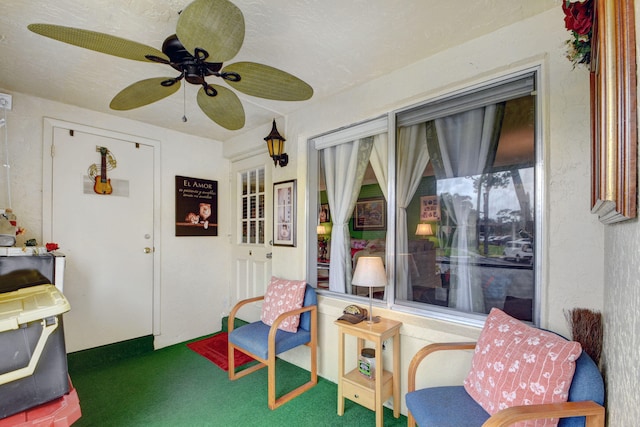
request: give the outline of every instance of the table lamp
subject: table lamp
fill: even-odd
[[[433,231],[431,225],[432,224],[424,223],[419,223],[417,226],[416,233],[414,233],[418,236],[429,236],[433,235]]]
[[[326,259],[327,251],[327,240],[325,236],[327,233],[327,227],[323,225],[318,225],[317,228],[318,241],[319,253],[319,258],[320,262],[327,262],[327,257]]]
[[[380,321],[379,317],[372,317],[372,298],[373,288],[386,286],[387,282],[387,277],[381,257],[362,257],[358,260],[352,280],[352,284],[358,286],[369,287],[369,324],[376,323]]]

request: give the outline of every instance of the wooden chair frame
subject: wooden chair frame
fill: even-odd
[[[489,418],[481,427],[506,427],[520,421],[547,418],[562,418],[580,416],[584,416],[586,420],[585,427],[605,427],[605,408],[592,401],[580,401],[578,402],[570,402],[520,406],[511,407],[498,412]],[[476,342],[459,342],[457,343],[437,343],[426,346],[419,350],[411,360],[408,372],[408,392],[416,391],[416,376],[419,365],[427,356],[437,351],[460,350],[474,350]],[[408,427],[415,427],[416,423],[412,415],[408,410]]]
[[[317,384],[317,305],[311,305],[284,313],[277,317],[271,326],[268,337],[268,358],[264,359],[237,346],[228,341],[228,372],[230,380],[236,380],[265,367],[268,367],[268,405],[271,410],[275,409],[311,388]],[[310,381],[276,399],[276,362],[275,339],[278,326],[289,316],[310,311],[310,328],[311,342],[304,344],[310,348],[311,356]],[[234,349],[241,351],[261,363],[259,363],[235,373]],[[233,331],[236,314],[240,308],[247,304],[263,300],[265,296],[259,296],[239,301],[230,312],[228,323],[228,334]]]

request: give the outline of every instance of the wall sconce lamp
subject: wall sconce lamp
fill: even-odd
[[[264,138],[267,144],[269,155],[274,161],[274,165],[284,167],[288,164],[288,155],[284,151],[284,145],[285,139],[279,133],[276,127],[276,123],[274,118],[272,129],[269,135]]]

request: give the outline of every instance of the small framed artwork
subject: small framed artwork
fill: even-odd
[[[384,198],[374,198],[370,199],[363,199],[356,202],[353,218],[353,229],[356,231],[373,231],[386,230],[386,204]]]
[[[330,210],[328,204],[322,204],[320,205],[319,218],[319,223],[326,223],[331,222]]]
[[[295,209],[296,205],[296,180],[289,180],[273,184],[273,222],[273,246],[287,246],[296,247],[296,213]]]
[[[175,176],[176,196],[175,236],[218,236],[218,214],[217,207],[218,196],[217,181],[181,176]]]
[[[437,196],[433,195],[434,196],[424,196],[420,197],[420,221],[435,221],[440,220],[440,209]]]

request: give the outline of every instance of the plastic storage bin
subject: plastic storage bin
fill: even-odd
[[[70,309],[68,301],[56,287],[50,284],[45,284],[29,287],[10,292],[0,293],[0,419],[60,397],[70,391],[68,377],[66,353],[61,315]]]

